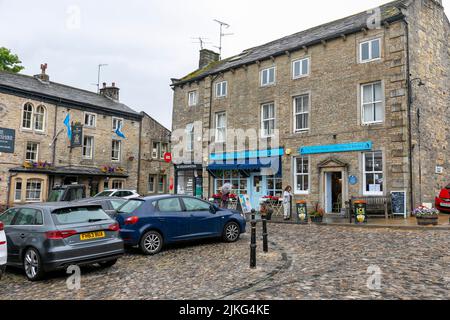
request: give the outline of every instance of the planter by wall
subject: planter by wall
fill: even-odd
[[[422,217],[416,217],[416,218],[418,225],[423,226],[428,226],[430,225],[437,226],[439,221],[439,217],[437,216],[424,216]]]
[[[311,217],[311,222],[314,223],[322,223],[323,221],[323,217],[321,216],[311,216],[310,219]]]

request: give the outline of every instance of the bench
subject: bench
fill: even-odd
[[[353,213],[353,203],[358,200],[366,202],[367,205],[366,210],[368,217],[384,217],[388,219],[393,216],[391,212],[391,196],[363,196],[361,197],[352,197],[349,202],[350,222],[352,221]]]

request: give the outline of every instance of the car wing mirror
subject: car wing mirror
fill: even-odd
[[[210,212],[214,214],[218,211],[218,208],[216,206],[212,205],[210,207]]]

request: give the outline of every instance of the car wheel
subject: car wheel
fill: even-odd
[[[162,248],[163,244],[163,239],[161,234],[155,231],[150,231],[146,233],[145,233],[140,242],[140,248],[143,253],[147,255],[154,255],[160,252]]]
[[[41,258],[38,251],[37,250],[33,248],[29,248],[25,253],[23,261],[23,265],[27,278],[31,281],[37,281],[43,278],[44,272],[42,265],[42,263]]]
[[[118,259],[112,259],[114,260],[110,260],[102,262],[99,263],[100,267],[104,268],[108,268],[113,266],[117,263]]]
[[[230,222],[225,225],[223,233],[223,240],[230,243],[235,242],[239,239],[240,235],[240,226],[235,222]]]

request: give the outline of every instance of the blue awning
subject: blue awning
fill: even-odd
[[[238,170],[246,172],[251,172],[260,171],[265,168],[272,168],[274,174],[281,174],[281,157],[271,157],[269,158],[240,159],[236,159],[233,161],[218,161],[209,165],[207,168],[209,172],[225,171],[234,170]]]
[[[239,165],[237,164],[210,164],[207,169],[211,171],[217,171],[234,170],[239,170]]]

